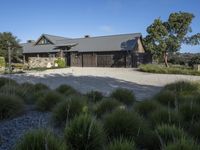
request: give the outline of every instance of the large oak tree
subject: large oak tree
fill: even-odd
[[[147,28],[147,35],[144,39],[144,42],[146,50],[151,52],[154,56],[158,57],[162,56],[164,60],[165,66],[168,67],[168,60],[167,56],[169,52],[176,52],[180,50],[183,43],[186,44],[196,45],[200,43],[200,35],[199,33],[188,37],[188,33],[192,32],[192,30],[190,26],[194,17],[194,15],[190,13],[184,12],[180,12],[176,13],[171,13],[167,21],[163,22],[160,18],[154,20],[154,22],[148,27]]]
[[[18,38],[11,33],[9,32],[2,32],[4,33],[0,33],[0,56],[4,57],[7,63],[8,61],[8,47],[10,47],[11,53],[11,58],[12,62],[18,62],[22,60],[22,49],[19,43],[21,41]]]

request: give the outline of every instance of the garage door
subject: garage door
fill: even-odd
[[[97,55],[97,66],[100,67],[111,67],[112,65],[112,55]]]
[[[83,54],[83,66],[86,67],[92,67],[96,66],[95,56],[96,58],[95,54]]]

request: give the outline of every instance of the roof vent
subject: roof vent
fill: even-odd
[[[27,43],[34,43],[36,41],[32,40],[27,40]]]
[[[90,38],[90,35],[86,35],[83,37],[87,38]]]

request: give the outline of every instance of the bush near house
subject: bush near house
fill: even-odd
[[[3,67],[5,67],[6,63],[5,62],[5,58],[4,57],[0,57],[0,68]]]
[[[57,63],[59,68],[64,68],[66,65],[65,59],[63,58],[58,58],[57,61],[56,59],[54,63]]]
[[[192,75],[198,75],[199,77],[200,73],[200,72],[191,68],[192,67],[180,66],[172,66],[168,67],[168,68],[163,65],[153,64],[142,64],[139,66],[139,70],[143,72],[153,73],[166,74],[177,74]]]

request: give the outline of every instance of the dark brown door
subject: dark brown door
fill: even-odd
[[[97,66],[100,67],[111,67],[112,65],[112,55],[97,55]]]

